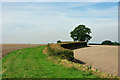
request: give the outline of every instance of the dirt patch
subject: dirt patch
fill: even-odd
[[[85,65],[92,65],[92,67],[106,73],[111,74],[118,75],[118,46],[113,46],[99,45],[88,45],[91,47],[82,48],[74,50],[74,56],[75,58],[84,62],[85,62]]]

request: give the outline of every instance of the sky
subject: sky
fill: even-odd
[[[92,40],[91,38],[90,42],[95,42],[99,43],[103,41],[103,40],[107,40],[118,41],[118,3],[116,2],[3,2],[2,5],[2,30],[2,42],[5,43],[21,43],[40,44],[53,43],[57,41],[57,40],[66,41],[73,41],[71,37],[70,36],[70,32],[76,27],[81,24],[85,25],[85,26],[90,28],[92,32],[90,35],[92,36]]]
[[[1,0],[1,2],[108,2],[108,0]],[[120,0],[109,0],[109,2],[118,2]]]

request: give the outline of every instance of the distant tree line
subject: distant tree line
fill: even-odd
[[[113,42],[109,40],[106,40],[104,41],[100,44],[105,45],[120,45],[120,43],[116,42]]]
[[[61,43],[61,40],[58,40],[57,43]]]

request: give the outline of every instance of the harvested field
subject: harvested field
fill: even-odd
[[[3,57],[9,53],[15,50],[21,49],[24,48],[36,47],[41,46],[46,44],[2,44],[2,57]]]
[[[83,61],[86,65],[92,65],[92,67],[106,73],[111,74],[118,75],[118,46],[114,46],[100,45],[89,45],[90,47],[81,48],[74,50],[74,57],[79,60]]]

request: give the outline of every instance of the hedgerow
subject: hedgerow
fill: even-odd
[[[71,46],[75,47],[76,45],[76,47],[81,46],[79,47],[86,46],[87,46],[86,42],[71,42],[67,43],[62,43],[52,44],[48,44],[48,47],[49,55],[58,56],[63,59],[66,59],[70,61],[74,60],[74,55],[73,51],[68,48],[69,49],[64,48],[67,46],[68,47],[73,47]],[[64,46],[64,47],[63,48],[63,46]]]
[[[61,47],[73,50],[76,49],[80,48],[85,47],[87,46],[87,42],[83,41],[78,41],[80,42],[68,42],[64,44],[61,44]]]
[[[72,50],[66,49],[62,47],[61,48],[61,44],[48,44],[49,55],[56,56],[58,56],[63,59],[68,59],[66,60],[72,61],[74,59],[74,55]]]

